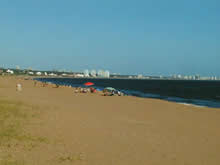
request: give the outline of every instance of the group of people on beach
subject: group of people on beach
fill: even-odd
[[[75,87],[75,93],[95,93],[98,91],[96,89],[92,87],[88,88],[77,87],[76,89]]]
[[[124,93],[123,93],[117,90],[109,91],[107,91],[103,90],[103,96],[124,96]]]
[[[98,91],[95,87],[91,87],[92,86],[88,87],[76,87],[74,91],[74,93],[98,93]],[[108,90],[104,89],[102,92],[102,95],[105,96],[124,96],[124,93],[120,92],[122,91],[117,90],[113,89],[115,90]],[[34,86],[36,87],[38,83],[39,83],[41,87],[46,87],[50,84],[46,82],[39,82],[35,80],[34,82]],[[65,86],[57,84],[53,84],[53,88],[67,87],[72,88],[71,86]]]
[[[47,82],[43,82],[42,81],[41,86],[44,87],[48,86],[48,83]],[[34,81],[34,85],[36,88],[37,84],[37,81]]]

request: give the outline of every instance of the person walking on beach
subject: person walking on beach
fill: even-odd
[[[19,82],[17,85],[16,83],[16,91],[20,92],[21,90],[22,92],[22,86]]]

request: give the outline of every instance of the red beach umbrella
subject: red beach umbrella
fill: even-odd
[[[83,85],[87,86],[91,86],[95,84],[91,82],[87,82]]]

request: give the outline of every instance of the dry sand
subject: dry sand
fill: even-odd
[[[28,165],[52,165],[65,164],[94,165],[220,165],[220,109],[216,109],[200,107],[187,106],[160,100],[148,99],[125,96],[126,97],[105,97],[98,94],[75,94],[72,88],[58,88],[34,86],[33,80],[20,80],[16,77],[0,78],[0,97],[18,101],[38,107],[40,115],[32,121],[30,125],[27,125],[27,130],[33,135],[46,138],[48,142],[39,144],[30,151],[21,150],[20,152],[12,152],[14,156],[24,160]],[[23,83],[23,92],[16,92],[15,87],[17,82]]]

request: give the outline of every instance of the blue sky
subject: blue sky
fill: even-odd
[[[37,69],[64,69],[76,71],[81,71],[85,69],[104,69],[123,74],[137,74],[158,75],[185,74],[215,75],[220,76],[220,0],[185,0],[181,1],[173,0],[86,0],[79,1],[71,0],[1,0],[0,5],[0,66],[12,67],[19,64],[22,68],[31,67]]]

